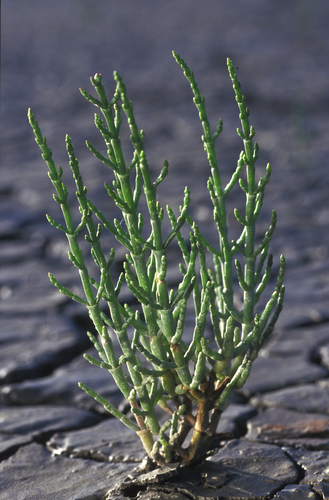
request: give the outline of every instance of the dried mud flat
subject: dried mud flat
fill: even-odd
[[[78,2],[59,0],[46,6],[41,0],[5,0],[2,4],[2,139],[0,249],[0,499],[146,499],[246,499],[329,499],[329,340],[328,189],[329,185],[328,146],[329,3],[322,1],[217,1],[115,2],[84,0]],[[78,93],[78,86],[90,91],[89,76],[101,71],[109,92],[114,90],[112,71],[118,70],[126,82],[139,126],[145,130],[147,153],[152,171],[156,176],[165,157],[170,161],[170,173],[160,192],[160,202],[179,208],[185,184],[189,184],[194,202],[192,213],[205,233],[212,239],[211,205],[204,187],[209,174],[200,139],[201,129],[187,82],[171,56],[172,48],[182,55],[195,72],[214,127],[220,115],[225,126],[217,148],[225,181],[235,166],[242,145],[234,130],[238,127],[237,110],[225,65],[227,55],[234,61],[246,96],[261,152],[259,163],[261,176],[268,160],[273,168],[272,180],[267,189],[260,229],[266,231],[272,207],[278,211],[278,225],[272,247],[276,263],[283,252],[287,260],[285,307],[273,337],[254,364],[250,379],[224,414],[220,429],[235,434],[207,463],[188,469],[169,468],[145,475],[133,473],[145,455],[132,433],[109,416],[77,387],[78,380],[92,386],[117,406],[125,405],[110,378],[83,360],[80,354],[90,348],[84,332],[90,328],[85,311],[65,300],[47,280],[48,270],[67,286],[78,286],[77,276],[66,259],[67,248],[61,236],[45,221],[45,212],[58,217],[51,195],[53,191],[26,119],[27,107],[33,108],[56,159],[67,170],[64,143],[65,132],[71,134],[91,198],[110,213],[102,182],[110,175],[90,154],[84,144],[85,138],[99,146],[97,132],[92,128],[93,110]],[[229,218],[240,199],[236,190],[228,206]],[[173,248],[170,275],[175,280],[175,252]]]

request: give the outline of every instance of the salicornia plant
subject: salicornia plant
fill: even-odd
[[[166,160],[158,177],[152,181],[143,142],[144,134],[136,125],[133,108],[121,76],[115,72],[116,90],[111,101],[107,96],[99,73],[90,79],[98,95],[97,99],[82,89],[81,94],[100,110],[103,118],[95,114],[95,124],[106,144],[107,157],[87,141],[89,150],[113,172],[113,184],[104,183],[108,194],[120,210],[125,224],[109,220],[88,197],[70,137],[66,135],[66,147],[77,190],[81,222],[76,226],[68,201],[68,191],[62,180],[62,169],[55,166],[51,152],[30,109],[28,116],[43,157],[49,168],[49,176],[56,190],[55,201],[60,204],[64,219],[63,225],[47,216],[49,223],[66,234],[70,247],[69,258],[79,272],[85,297],[78,296],[62,286],[52,274],[49,279],[63,293],[86,307],[98,334],[88,334],[98,353],[99,359],[86,354],[85,359],[109,372],[130,405],[135,422],[82,382],[79,386],[103,405],[105,409],[138,434],[149,457],[158,464],[173,462],[191,464],[203,460],[211,450],[220,417],[227,406],[232,390],[241,388],[247,380],[253,362],[272,331],[282,308],[284,293],[284,260],[282,256],[276,286],[263,310],[256,313],[256,306],[271,276],[272,255],[267,252],[277,222],[274,210],[268,230],[259,245],[255,244],[255,225],[261,210],[266,185],[270,179],[271,170],[268,164],[265,177],[256,182],[255,165],[258,155],[258,144],[253,142],[254,130],[249,123],[249,114],[232,62],[228,59],[228,67],[240,113],[241,127],[238,131],[244,146],[230,181],[223,187],[215,150],[215,142],[222,130],[221,119],[214,134],[210,130],[205,104],[192,72],[180,56],[173,53],[191,86],[204,133],[202,138],[210,168],[210,175],[207,186],[213,206],[214,224],[218,232],[219,244],[215,247],[204,236],[188,214],[190,193],[187,187],[178,217],[168,205],[166,211],[173,229],[165,235],[162,226],[164,211],[157,201],[157,189],[168,174],[168,164]],[[226,210],[226,198],[237,183],[245,196],[245,212],[235,210],[235,216],[241,227],[241,233],[237,241],[229,241]],[[104,229],[109,231],[127,251],[124,269],[117,282],[113,281],[111,266],[115,259],[114,249],[106,256],[102,248],[102,233]],[[181,276],[179,286],[170,290],[167,281],[167,249],[174,239],[178,242],[183,261],[177,264],[177,275]],[[134,152],[128,163],[124,156],[120,138],[122,111],[126,116],[131,134],[130,138]],[[194,303],[195,324],[192,342],[187,344],[184,339],[184,325],[189,297]],[[92,257],[99,270],[99,279],[94,279],[85,263],[80,240],[82,233],[90,245]],[[120,290],[124,281],[140,306],[135,310],[120,301]],[[234,305],[233,281],[235,275],[243,292],[243,306],[239,309]],[[145,228],[140,207],[141,196],[145,197],[149,218],[149,226]],[[209,312],[214,338],[211,344],[205,337],[205,327]],[[181,229],[185,223],[191,227],[189,242],[182,236]],[[123,352],[120,358],[115,355],[115,341]],[[156,411],[157,404],[164,412]],[[208,267],[209,260],[214,264]]]

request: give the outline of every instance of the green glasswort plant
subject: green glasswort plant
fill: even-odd
[[[95,114],[95,124],[106,144],[107,158],[87,141],[89,150],[114,173],[113,185],[104,184],[109,196],[122,213],[124,227],[115,219],[112,223],[88,198],[70,137],[66,135],[66,147],[77,190],[81,222],[75,226],[68,200],[68,191],[62,180],[62,168],[56,167],[46,141],[30,109],[28,116],[43,157],[49,168],[49,176],[56,190],[55,201],[60,205],[66,225],[61,225],[47,215],[49,223],[66,234],[70,247],[69,258],[79,272],[85,296],[80,297],[65,288],[50,273],[50,280],[60,291],[87,308],[98,335],[88,334],[98,353],[99,359],[86,354],[85,358],[91,363],[109,372],[130,405],[135,422],[82,382],[78,385],[110,412],[138,434],[149,457],[159,465],[172,462],[191,464],[203,460],[210,452],[220,417],[227,406],[232,390],[241,388],[247,380],[253,362],[272,331],[282,308],[284,293],[284,259],[282,255],[276,286],[263,310],[256,314],[256,306],[271,276],[272,255],[267,253],[276,223],[276,214],[273,210],[271,223],[260,244],[255,244],[255,225],[261,210],[266,186],[270,179],[271,169],[268,164],[265,177],[256,182],[255,165],[258,155],[258,144],[253,142],[254,130],[249,121],[249,114],[232,62],[228,59],[228,68],[239,109],[242,128],[237,131],[244,146],[230,181],[223,187],[216,157],[215,142],[222,130],[221,119],[214,134],[210,130],[205,104],[192,72],[178,53],[173,53],[191,86],[204,133],[202,137],[211,172],[207,185],[214,208],[214,221],[219,237],[218,248],[209,243],[188,214],[190,195],[187,187],[178,218],[168,205],[166,209],[172,228],[169,234],[163,235],[162,224],[164,212],[157,201],[157,189],[168,174],[168,164],[166,160],[157,179],[152,181],[143,143],[144,134],[136,125],[132,104],[129,100],[122,78],[115,72],[116,89],[112,100],[108,100],[100,73],[90,79],[98,95],[98,99],[81,89],[82,95],[100,110],[103,118]],[[245,197],[245,213],[235,210],[235,217],[241,225],[241,236],[235,241],[229,242],[225,201],[235,183],[239,185]],[[110,271],[115,258],[114,249],[107,257],[102,250],[101,234],[105,227],[127,251],[123,272],[115,284]],[[177,263],[177,274],[181,273],[181,281],[177,288],[169,290],[166,279],[168,246],[176,238],[184,263]],[[120,138],[122,111],[126,115],[131,134],[130,139],[135,152],[128,164],[123,153]],[[188,345],[184,340],[184,324],[189,297],[194,303],[195,325],[192,342]],[[86,266],[79,238],[82,233],[91,247],[91,255],[99,270],[99,279],[95,280]],[[141,306],[135,310],[120,301],[120,290],[124,281]],[[235,272],[243,294],[243,307],[239,311],[234,304],[233,276]],[[143,191],[149,215],[150,232],[145,228],[139,207]],[[204,334],[208,312],[212,323],[214,342],[210,345]],[[180,230],[185,222],[191,226],[190,241],[184,239]],[[165,422],[156,410],[157,404],[170,416]],[[117,358],[113,339],[117,339],[123,355]],[[206,264],[210,255],[213,266]]]

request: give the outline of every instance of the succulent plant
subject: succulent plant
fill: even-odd
[[[282,255],[276,284],[264,308],[257,312],[257,304],[270,279],[273,260],[268,248],[277,222],[274,210],[268,230],[259,244],[255,244],[255,226],[262,207],[266,185],[270,181],[271,168],[268,163],[265,176],[256,182],[255,169],[259,148],[254,139],[255,132],[249,121],[249,112],[232,62],[228,59],[227,64],[240,114],[241,126],[237,131],[243,142],[243,148],[229,182],[223,186],[216,156],[215,142],[222,130],[222,120],[212,135],[204,101],[192,71],[175,51],[174,56],[190,84],[203,129],[202,140],[210,167],[210,175],[207,186],[213,206],[214,227],[218,233],[218,247],[211,244],[188,213],[191,200],[189,188],[185,189],[184,199],[178,215],[167,205],[166,210],[172,229],[165,235],[162,224],[165,212],[157,200],[157,190],[168,174],[168,162],[164,161],[162,170],[156,179],[152,181],[144,145],[144,132],[137,128],[132,104],[121,76],[115,71],[116,88],[112,99],[108,99],[100,73],[91,78],[97,97],[81,89],[82,95],[99,110],[94,123],[105,141],[107,157],[87,141],[90,152],[112,170],[112,184],[104,183],[111,202],[122,211],[123,226],[117,219],[112,221],[88,198],[71,139],[66,135],[66,147],[77,191],[81,220],[76,226],[68,200],[68,191],[62,180],[62,167],[56,167],[47,143],[31,110],[28,116],[43,157],[49,168],[49,177],[56,190],[55,201],[60,204],[64,220],[62,225],[47,215],[49,223],[66,234],[70,248],[68,255],[80,276],[85,296],[80,297],[63,286],[50,274],[50,280],[63,293],[86,307],[96,331],[88,334],[98,353],[98,358],[86,354],[85,358],[91,363],[109,372],[130,406],[131,417],[125,415],[92,389],[80,382],[80,387],[123,423],[138,434],[149,457],[158,465],[173,462],[188,464],[200,462],[211,452],[219,420],[228,405],[232,390],[241,388],[247,380],[254,360],[272,332],[282,308],[284,293],[283,282],[285,263]],[[229,242],[226,206],[226,198],[237,183],[245,200],[245,213],[235,209],[234,214],[241,227],[240,237]],[[102,232],[108,230],[127,252],[123,271],[118,280],[114,280],[111,267],[116,257],[113,249],[106,256],[102,247]],[[177,264],[177,274],[181,277],[178,286],[170,289],[167,280],[167,250],[175,242],[179,246],[182,259]],[[120,137],[120,129],[123,113],[128,121],[134,153],[128,162],[124,155]],[[99,270],[98,280],[94,279],[86,264],[80,241],[83,235],[90,245],[92,258]],[[189,301],[193,302],[195,324],[192,341],[188,344],[184,339],[184,326]],[[134,309],[120,300],[120,290],[124,282],[140,305]],[[243,305],[238,309],[235,304],[234,274],[243,293]],[[142,196],[146,199],[149,221],[145,224],[139,207]],[[212,325],[213,339],[205,339],[205,327],[209,317]],[[189,239],[184,238],[181,231],[184,224],[190,226]],[[120,347],[122,355],[117,357],[114,342]]]

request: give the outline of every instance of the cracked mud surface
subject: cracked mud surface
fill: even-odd
[[[0,198],[0,447],[0,500],[107,500],[142,499],[199,500],[203,499],[314,500],[329,499],[329,320],[328,141],[329,5],[322,0],[317,2],[276,0],[227,3],[168,0],[162,3],[139,2],[61,1],[47,5],[40,0],[3,0],[2,7],[2,160]],[[266,193],[259,230],[266,231],[272,208],[278,211],[278,224],[272,246],[276,270],[280,253],[284,253],[287,261],[285,306],[274,335],[254,364],[250,378],[223,415],[219,432],[233,432],[234,438],[221,446],[217,454],[202,465],[181,469],[172,468],[144,474],[135,470],[145,455],[133,432],[107,416],[102,408],[77,387],[78,380],[91,386],[123,411],[128,411],[110,377],[80,357],[90,348],[85,332],[92,327],[82,307],[67,301],[47,280],[49,270],[69,288],[79,286],[75,271],[67,260],[66,241],[45,221],[45,213],[59,217],[51,197],[53,191],[25,116],[31,106],[53,151],[55,162],[68,169],[64,146],[64,133],[71,134],[90,196],[108,213],[108,199],[102,186],[109,173],[90,154],[84,144],[85,138],[99,146],[97,131],[92,128],[93,111],[79,94],[79,86],[90,91],[89,76],[101,71],[109,92],[114,90],[112,72],[117,69],[126,82],[139,127],[145,129],[148,160],[155,177],[167,157],[171,172],[159,191],[160,203],[180,207],[185,183],[191,188],[192,215],[212,242],[211,205],[204,187],[209,174],[200,139],[201,129],[187,83],[170,55],[173,48],[191,65],[206,101],[212,126],[221,115],[225,126],[217,148],[225,182],[235,166],[242,145],[235,133],[238,114],[225,64],[227,55],[234,61],[251,114],[250,118],[260,147],[260,176],[267,162],[272,163],[272,178]],[[233,208],[241,203],[236,190],[228,203],[228,221],[233,222]],[[176,249],[171,249],[169,275],[174,286]],[[109,248],[116,243],[109,239]]]

